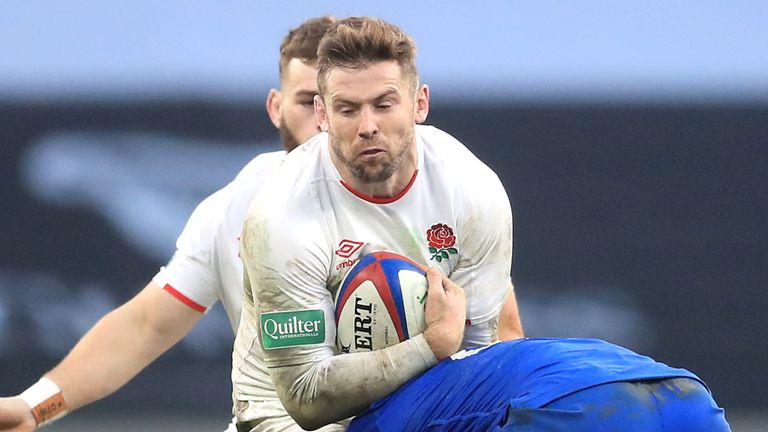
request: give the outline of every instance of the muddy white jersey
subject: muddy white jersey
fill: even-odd
[[[399,253],[417,262],[438,269],[466,291],[468,324],[463,347],[486,345],[497,338],[495,322],[508,293],[512,255],[512,216],[508,197],[497,175],[455,138],[432,126],[416,126],[417,169],[407,187],[394,198],[381,199],[365,196],[345,184],[331,160],[327,133],[319,134],[286,157],[270,178],[269,185],[261,189],[250,206],[240,247],[247,272],[242,322],[235,343],[233,378],[236,398],[242,401],[261,401],[266,395],[262,386],[271,379],[285,403],[312,414],[324,413],[338,420],[388,393],[435,362],[424,337],[418,337],[378,352],[338,356],[335,346],[334,296],[346,272],[366,253],[379,250]]]
[[[247,209],[257,189],[264,184],[270,173],[286,153],[278,151],[259,155],[249,162],[228,185],[209,196],[197,206],[177,240],[177,250],[167,265],[156,274],[153,281],[190,307],[204,313],[220,300],[235,333],[237,329],[241,314],[243,286],[243,269],[239,254],[239,239]]]

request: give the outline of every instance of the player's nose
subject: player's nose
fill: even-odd
[[[360,114],[359,118],[358,131],[358,135],[362,138],[370,138],[374,136],[378,131],[378,127],[375,121],[375,117],[370,107],[363,107]]]

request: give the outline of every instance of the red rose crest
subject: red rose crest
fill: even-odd
[[[451,254],[457,254],[458,250],[453,247],[457,241],[452,228],[447,225],[440,223],[438,223],[431,226],[427,231],[427,237],[429,244],[429,250],[432,255],[431,259],[441,262],[444,259],[448,259]]]

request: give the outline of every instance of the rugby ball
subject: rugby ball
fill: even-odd
[[[409,259],[398,254],[387,252],[373,252],[362,257],[349,271],[338,290],[335,301],[335,314],[337,329],[337,347],[341,353],[365,352],[381,349],[404,341],[423,332],[425,325],[424,307],[427,294],[427,282],[425,272]]]

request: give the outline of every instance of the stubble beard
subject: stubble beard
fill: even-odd
[[[343,145],[334,134],[329,132],[329,139],[331,142],[331,146],[336,156],[356,179],[362,183],[367,184],[383,182],[391,178],[402,164],[409,150],[414,138],[414,128],[412,127],[396,138],[400,143],[400,147],[391,149],[397,152],[392,156],[369,163],[358,161],[348,159],[344,154],[341,147]]]
[[[301,144],[298,140],[295,135],[290,129],[285,122],[285,118],[281,118],[280,121],[279,131],[282,145],[286,152],[290,152],[296,148]]]

